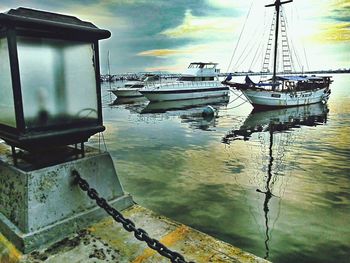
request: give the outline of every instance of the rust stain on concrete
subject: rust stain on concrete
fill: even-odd
[[[20,260],[22,256],[22,255],[11,242],[9,242],[1,233],[0,235],[0,262],[3,263],[18,263]]]
[[[188,232],[189,232],[189,228],[187,226],[183,225],[180,226],[180,227],[163,237],[160,241],[162,243],[166,246],[170,246],[174,244],[178,241],[183,240]],[[157,252],[149,248],[146,248],[143,253],[134,260],[133,263],[140,263],[144,261],[146,259],[156,254],[157,254]]]

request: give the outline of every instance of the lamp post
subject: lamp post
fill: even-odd
[[[57,240],[101,218],[104,214],[75,187],[69,174],[73,169],[80,170],[84,177],[91,180],[94,187],[105,193],[106,197],[118,208],[125,208],[132,203],[131,196],[124,193],[117,176],[109,153],[102,153],[93,149],[84,158],[84,143],[93,135],[104,130],[102,115],[99,62],[99,40],[109,38],[111,32],[98,28],[90,22],[82,21],[76,17],[24,8],[16,8],[0,15],[0,137],[11,147],[14,164],[7,158],[8,154],[0,152],[0,232],[4,234],[22,251],[28,252],[40,246]],[[80,144],[80,157],[68,158],[72,152],[76,155],[77,144]],[[18,156],[26,163],[25,167],[17,164]],[[21,156],[16,152],[16,148],[20,149]]]
[[[34,152],[54,147],[85,142],[93,134],[103,131],[102,118],[99,63],[98,40],[107,38],[111,35],[109,31],[99,29],[91,23],[82,21],[75,17],[22,8],[12,9],[5,13],[0,14],[0,95],[0,137],[6,141],[9,145]]]

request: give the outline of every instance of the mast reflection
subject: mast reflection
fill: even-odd
[[[322,125],[327,122],[328,109],[326,105],[322,104],[312,104],[307,106],[287,108],[267,111],[258,111],[254,109],[248,116],[241,127],[239,129],[231,130],[227,135],[223,137],[222,142],[226,144],[230,144],[236,140],[241,140],[248,141],[251,137],[253,133],[268,133],[269,140],[267,174],[264,189],[256,189],[257,192],[265,195],[263,206],[265,229],[265,238],[264,242],[265,250],[265,259],[269,259],[271,231],[269,223],[269,203],[272,198],[277,196],[273,194],[273,186],[277,179],[277,169],[273,170],[274,165],[276,165],[273,151],[274,141],[274,135],[278,133],[282,133],[295,130],[294,129],[304,126],[313,126]],[[278,152],[277,154],[283,156],[285,153]]]

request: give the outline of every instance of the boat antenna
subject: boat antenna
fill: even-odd
[[[273,73],[272,82],[275,83],[276,81],[276,75],[277,57],[277,51],[278,41],[279,23],[280,9],[281,5],[291,2],[293,2],[293,0],[282,1],[282,2],[279,0],[275,0],[275,3],[267,5],[264,6],[266,7],[270,7],[274,6],[276,11],[276,22],[275,33],[275,37],[274,56]],[[275,88],[273,85],[273,89]]]
[[[111,81],[112,81],[110,69],[110,52],[108,49],[107,56],[107,64],[108,76],[109,90],[111,90],[111,84],[112,86]],[[112,94],[113,93],[109,92],[110,96],[110,101],[112,101]]]

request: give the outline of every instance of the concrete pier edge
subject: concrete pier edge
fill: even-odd
[[[95,189],[114,207],[119,210],[132,206],[134,202],[130,194],[124,192],[115,170],[111,156],[106,152],[101,152],[97,149],[88,146],[85,157],[38,169],[23,170],[12,163],[11,153],[0,151],[0,232],[22,252],[27,253],[39,248],[47,246],[69,235],[94,223],[108,215],[74,183],[74,179],[71,175],[71,170],[77,170],[89,183]]]
[[[0,262],[15,263],[31,263],[44,262],[48,263],[67,262],[76,263],[80,262],[93,263],[115,262],[124,263],[169,263],[169,260],[148,247],[147,244],[136,239],[133,234],[125,230],[121,224],[114,221],[112,217],[108,216],[91,225],[50,246],[36,250],[28,254],[23,254],[14,248],[12,244],[4,239],[0,233]],[[231,245],[190,227],[167,218],[139,205],[136,204],[122,211],[123,215],[133,221],[137,227],[145,230],[151,238],[157,239],[170,249],[183,255],[186,261],[192,261],[197,263],[220,262],[224,263],[241,262],[248,262],[267,263],[268,261]]]
[[[29,253],[37,249],[48,246],[62,239],[62,237],[68,236],[73,233],[89,226],[108,216],[102,208],[94,207],[89,210],[84,212],[83,212],[54,224],[48,226],[34,232],[24,233],[3,215],[0,212],[0,233],[2,234],[20,250],[24,253]],[[118,210],[122,210],[133,205],[134,204],[131,195],[127,194],[114,200],[107,201]]]

